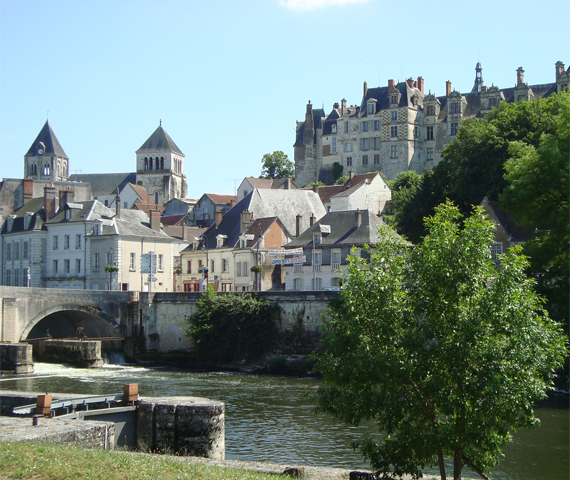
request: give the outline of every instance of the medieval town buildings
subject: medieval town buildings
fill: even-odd
[[[294,147],[296,177],[275,180],[245,177],[234,195],[203,194],[198,200],[187,199],[187,184],[184,172],[185,155],[160,124],[136,152],[135,172],[70,175],[70,160],[47,121],[24,156],[24,179],[4,179],[0,184],[0,285],[77,289],[113,289],[147,291],[201,291],[207,284],[220,291],[340,289],[349,251],[375,243],[383,221],[381,215],[392,194],[386,181],[407,170],[425,172],[440,161],[442,149],[454,139],[464,119],[483,116],[502,103],[547,97],[568,87],[570,74],[562,62],[556,62],[554,83],[527,85],[522,67],[518,69],[514,88],[486,87],[481,65],[477,62],[474,86],[468,94],[453,90],[450,81],[445,84],[445,95],[426,94],[422,77],[375,88],[364,87],[360,105],[348,106],[344,99],[327,114],[308,103],[304,122],[298,122]],[[498,227],[498,236],[491,254],[495,256],[514,242],[522,241],[516,229],[492,202],[484,201],[484,206]],[[349,178],[343,185],[333,185],[333,166]],[[152,252],[157,266],[150,276],[143,264]],[[329,185],[298,188],[319,180]]]

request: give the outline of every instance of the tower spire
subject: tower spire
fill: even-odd
[[[480,62],[478,61],[475,68],[476,72],[476,75],[474,84],[473,88],[471,92],[472,93],[480,92],[481,91],[481,87],[484,85],[482,75],[482,67]]]

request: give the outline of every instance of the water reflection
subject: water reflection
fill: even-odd
[[[308,464],[357,469],[368,468],[359,453],[352,450],[351,443],[377,433],[372,426],[350,427],[324,415],[316,416],[308,396],[318,388],[319,380],[243,375],[223,373],[191,373],[166,369],[108,365],[100,369],[76,369],[60,365],[36,364],[36,373],[24,376],[5,376],[0,378],[0,389],[7,390],[92,394],[119,393],[125,383],[138,383],[141,395],[150,396],[185,395],[212,398],[226,402],[226,458],[234,459],[264,461],[276,463]],[[514,443],[505,449],[506,460],[494,471],[494,478],[502,480],[529,479],[569,480],[568,454],[569,420],[567,399],[559,404],[551,404],[538,410],[543,424],[539,429],[517,432]]]

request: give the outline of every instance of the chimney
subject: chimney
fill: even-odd
[[[362,220],[362,214],[360,210],[361,209],[357,209],[356,214],[356,228],[358,228],[361,226]]]
[[[521,67],[520,66],[517,70],[517,86],[522,85],[524,85],[524,69]]]
[[[395,84],[394,80],[393,79],[389,79],[388,82],[388,93],[390,93],[390,91],[394,88]]]
[[[242,233],[246,232],[251,225],[252,223],[252,213],[247,210],[248,209],[241,211],[240,222],[240,233]]]
[[[555,65],[556,73],[556,77],[554,78],[558,79],[560,75],[562,75],[564,72],[564,63],[560,61],[557,61]]]
[[[419,92],[424,93],[424,81],[423,77],[419,76],[417,80],[417,88],[421,91]]]
[[[236,204],[236,199],[232,198],[231,200],[230,198],[230,202],[229,204],[230,208],[234,207]]]
[[[215,220],[216,228],[219,226],[222,220],[223,215],[223,211],[220,209],[216,209],[215,213],[214,211],[214,216]]]
[[[59,211],[62,211],[64,208],[68,203],[72,203],[74,200],[74,192],[69,190],[60,190],[59,193]]]
[[[316,216],[312,212],[310,219],[310,227],[313,226],[316,220]]]
[[[355,174],[354,175],[354,170],[351,166],[351,169],[349,173],[349,177],[351,181],[353,179]]]
[[[333,109],[338,110],[340,106],[339,103],[334,103],[333,105]]]
[[[296,237],[299,237],[302,232],[302,215],[298,214],[296,217]]]
[[[451,83],[450,81],[446,81],[446,97],[450,97],[449,96],[451,93]]]
[[[292,177],[288,176],[285,181],[284,184],[284,189],[288,190],[289,189],[291,188],[291,178]]]
[[[410,78],[406,81],[407,83],[409,88],[414,88],[414,82],[412,78]]]
[[[28,177],[23,180],[23,203],[24,205],[30,200],[33,198],[33,181],[34,180],[29,177]]]
[[[46,217],[46,221],[52,219],[55,215],[55,188],[53,183],[49,186],[44,187],[44,209]]]
[[[319,192],[319,185],[315,184],[314,184],[312,188],[313,191],[318,194]]]
[[[365,81],[363,85],[363,96],[365,97],[367,94],[368,89],[367,86],[367,82]]]
[[[346,99],[343,98],[341,102],[342,109],[341,112],[341,116],[342,116],[347,113],[347,103]]]
[[[120,218],[121,205],[120,204],[120,197],[118,193],[117,192],[115,199],[115,208],[116,218]]]
[[[151,210],[149,211],[150,217],[150,228],[155,231],[160,231],[160,212],[157,210]]]

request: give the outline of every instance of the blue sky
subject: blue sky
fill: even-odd
[[[550,0],[547,8],[529,0],[461,2],[443,0],[427,2],[403,2],[379,0],[164,0],[160,2],[143,0],[0,0],[0,178],[22,178],[23,157],[47,119],[70,159],[70,171],[85,173],[135,171],[135,152],[161,123],[186,156],[185,167],[191,199],[206,193],[231,194],[244,176],[260,176],[262,154],[282,149],[292,160],[296,120],[303,120],[307,100],[329,112],[333,104],[346,97],[348,104],[360,104],[364,80],[371,87],[387,85],[387,80],[423,76],[426,89],[442,96],[447,79],[462,93],[472,89],[476,61],[481,60],[485,85],[515,86],[517,67],[523,66],[528,84],[553,83],[555,61],[570,62],[568,25],[570,1]]]

